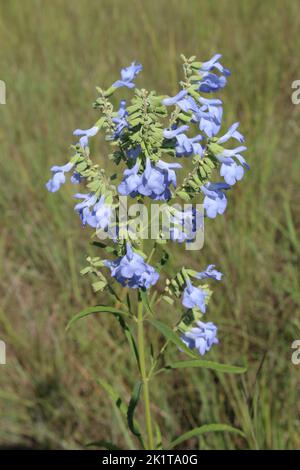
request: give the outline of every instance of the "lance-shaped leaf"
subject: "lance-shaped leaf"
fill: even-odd
[[[142,382],[138,381],[135,385],[133,391],[131,399],[129,403],[128,409],[127,412],[127,418],[128,426],[131,431],[135,436],[140,437],[140,432],[136,427],[134,421],[134,413],[138,403],[142,386]]]
[[[212,361],[197,359],[193,360],[181,361],[174,362],[167,365],[161,370],[170,369],[191,368],[195,367],[197,368],[201,368],[210,369],[219,372],[237,374],[241,374],[247,371],[247,367],[242,367],[220,363]]]
[[[225,424],[217,423],[212,424],[204,425],[200,427],[194,429],[183,434],[171,442],[167,449],[172,449],[183,442],[191,438],[196,437],[209,432],[225,432],[225,431],[234,433],[238,434],[243,437],[246,435],[240,430],[229,425]]]
[[[129,317],[129,313],[125,311],[112,307],[108,306],[100,305],[93,307],[89,307],[83,310],[74,316],[69,322],[66,328],[67,331],[75,322],[76,322],[81,319],[96,313],[110,313],[117,317],[122,316]]]

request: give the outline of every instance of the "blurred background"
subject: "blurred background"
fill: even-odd
[[[223,54],[222,61],[233,73],[221,95],[224,102],[225,126],[239,120],[248,146],[247,157],[251,170],[229,195],[229,203],[225,215],[207,223],[204,249],[196,253],[173,248],[173,270],[185,264],[200,269],[213,262],[225,274],[223,282],[215,286],[209,316],[219,327],[221,343],[208,354],[208,359],[240,365],[248,363],[248,372],[241,376],[219,374],[206,370],[177,370],[152,384],[153,414],[169,438],[205,423],[216,422],[228,423],[243,430],[247,438],[227,433],[210,434],[183,443],[181,449],[294,449],[300,447],[300,367],[291,363],[291,343],[300,337],[300,233],[299,179],[300,175],[299,127],[300,107],[291,103],[292,82],[300,78],[299,39],[300,13],[298,0],[119,0],[1,0],[0,35],[1,80],[5,81],[7,89],[6,104],[0,106],[1,179],[0,298],[0,338],[7,344],[7,364],[0,366],[0,446],[51,449],[80,449],[88,442],[102,439],[116,441],[120,447],[133,449],[137,446],[116,406],[96,380],[99,376],[129,401],[136,371],[125,340],[112,317],[104,316],[83,320],[67,333],[65,327],[69,319],[83,308],[105,300],[92,292],[89,281],[79,275],[88,251],[97,256],[96,248],[88,246],[90,231],[82,228],[73,211],[72,189],[68,184],[53,196],[43,188],[50,175],[49,166],[66,163],[70,154],[69,145],[75,141],[71,133],[76,127],[89,128],[99,116],[91,105],[96,96],[95,85],[106,87],[118,78],[120,69],[136,59],[144,65],[138,84],[165,94],[175,94],[180,76],[180,52],[207,61],[216,51]],[[106,149],[100,145],[94,148],[104,168],[107,161]],[[162,305],[157,317],[172,317],[173,310]],[[143,421],[143,412],[139,408],[137,417]]]

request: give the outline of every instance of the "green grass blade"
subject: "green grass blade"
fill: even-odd
[[[171,442],[169,446],[169,450],[173,448],[185,441],[191,438],[196,437],[209,432],[230,432],[238,434],[245,438],[244,433],[240,430],[229,425],[225,424],[217,423],[205,425],[194,429],[183,434],[176,439]]]

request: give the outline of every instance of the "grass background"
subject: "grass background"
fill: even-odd
[[[70,317],[82,308],[97,303],[88,281],[79,277],[79,270],[84,265],[89,236],[73,213],[72,189],[68,186],[53,196],[43,189],[51,165],[67,162],[73,129],[90,127],[98,116],[91,106],[97,85],[107,86],[118,77],[119,69],[136,59],[142,62],[144,69],[139,83],[167,94],[176,93],[179,76],[179,54],[194,55],[205,61],[216,51],[223,53],[223,63],[233,71],[228,85],[223,94],[226,124],[239,120],[248,145],[247,157],[252,169],[230,194],[226,215],[206,224],[205,249],[192,255],[182,250],[173,250],[175,267],[186,263],[200,268],[213,261],[226,275],[224,281],[216,286],[209,315],[219,326],[221,343],[206,357],[223,362],[248,365],[248,372],[241,377],[198,370],[172,372],[152,385],[153,412],[168,438],[205,423],[222,422],[242,428],[247,439],[228,433],[211,434],[182,444],[181,448],[199,449],[294,449],[300,446],[299,368],[291,363],[291,342],[300,337],[300,283],[299,127],[300,107],[291,103],[291,82],[300,78],[299,41],[300,16],[298,2],[293,0],[204,0],[109,0],[39,0],[1,1],[0,34],[1,78],[7,85],[7,104],[0,109],[1,175],[0,199],[1,219],[0,259],[1,263],[0,336],[7,344],[7,366],[0,366],[0,445],[40,448],[82,448],[86,442],[102,439],[111,440],[126,448],[135,448],[137,444],[128,433],[116,407],[94,379],[100,377],[112,385],[128,403],[136,372],[124,339],[112,318],[104,317],[83,321],[66,334],[65,326]],[[106,152],[99,144],[99,161],[106,166]],[[157,317],[172,316],[164,307]],[[144,419],[140,408],[137,417]]]

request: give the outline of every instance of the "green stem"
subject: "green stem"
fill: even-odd
[[[143,309],[143,305],[139,295],[138,304],[138,342],[138,349],[140,365],[140,369],[143,385],[144,402],[145,410],[146,427],[148,439],[148,450],[154,450],[154,445],[152,423],[149,390],[149,380],[146,373],[145,347],[144,338],[144,326]]]

